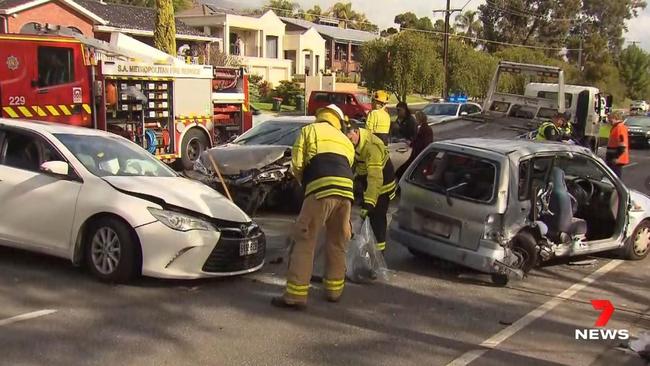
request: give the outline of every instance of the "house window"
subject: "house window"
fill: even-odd
[[[73,52],[71,48],[55,47],[38,47],[38,87],[45,87],[69,83],[73,81],[74,71]]]
[[[278,50],[279,52],[278,45],[278,37],[276,36],[266,36],[266,57],[269,58],[278,58]]]

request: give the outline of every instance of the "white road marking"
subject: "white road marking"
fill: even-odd
[[[637,163],[639,162],[633,162],[631,163],[630,163],[624,166],[624,168],[627,168],[632,167],[639,164]]]
[[[487,124],[483,124],[479,125],[479,126],[474,129],[477,130],[478,130],[483,128],[487,126]]]
[[[573,285],[555,297],[524,316],[511,325],[505,328],[480,344],[481,349],[477,349],[469,351],[447,364],[447,366],[465,366],[482,356],[490,350],[495,348],[510,337],[536,320],[542,317],[565,300],[569,299],[605,274],[614,269],[624,261],[621,260],[613,260]]]
[[[3,326],[18,322],[32,319],[52,314],[58,310],[46,309],[42,310],[23,314],[8,318],[4,319],[0,319],[0,326]]]

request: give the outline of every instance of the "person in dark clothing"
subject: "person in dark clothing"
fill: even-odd
[[[396,128],[399,136],[404,139],[408,140],[409,142],[413,141],[416,135],[417,131],[417,124],[413,115],[412,115],[407,103],[403,102],[399,102],[396,107],[398,115],[396,122]]]
[[[399,181],[406,170],[415,159],[427,146],[433,142],[433,133],[432,129],[428,124],[426,115],[421,111],[419,111],[414,115],[417,123],[417,132],[415,137],[411,144],[412,151],[410,156],[407,160],[396,172],[396,179]]]

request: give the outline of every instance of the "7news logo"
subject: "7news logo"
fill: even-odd
[[[580,340],[630,340],[629,330],[625,329],[605,329],[614,312],[615,308],[609,300],[591,300],[591,304],[595,310],[600,310],[601,312],[594,325],[597,329],[575,329],[575,339]]]

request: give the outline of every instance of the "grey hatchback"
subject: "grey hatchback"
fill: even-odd
[[[495,283],[505,285],[512,276],[521,277],[541,262],[555,257],[580,255],[617,249],[628,259],[644,259],[650,250],[650,198],[625,186],[602,161],[585,148],[574,145],[517,140],[479,139],[445,140],[431,144],[411,165],[400,182],[401,192],[400,204],[391,224],[390,239],[407,247],[413,254],[434,256],[491,274]]]

